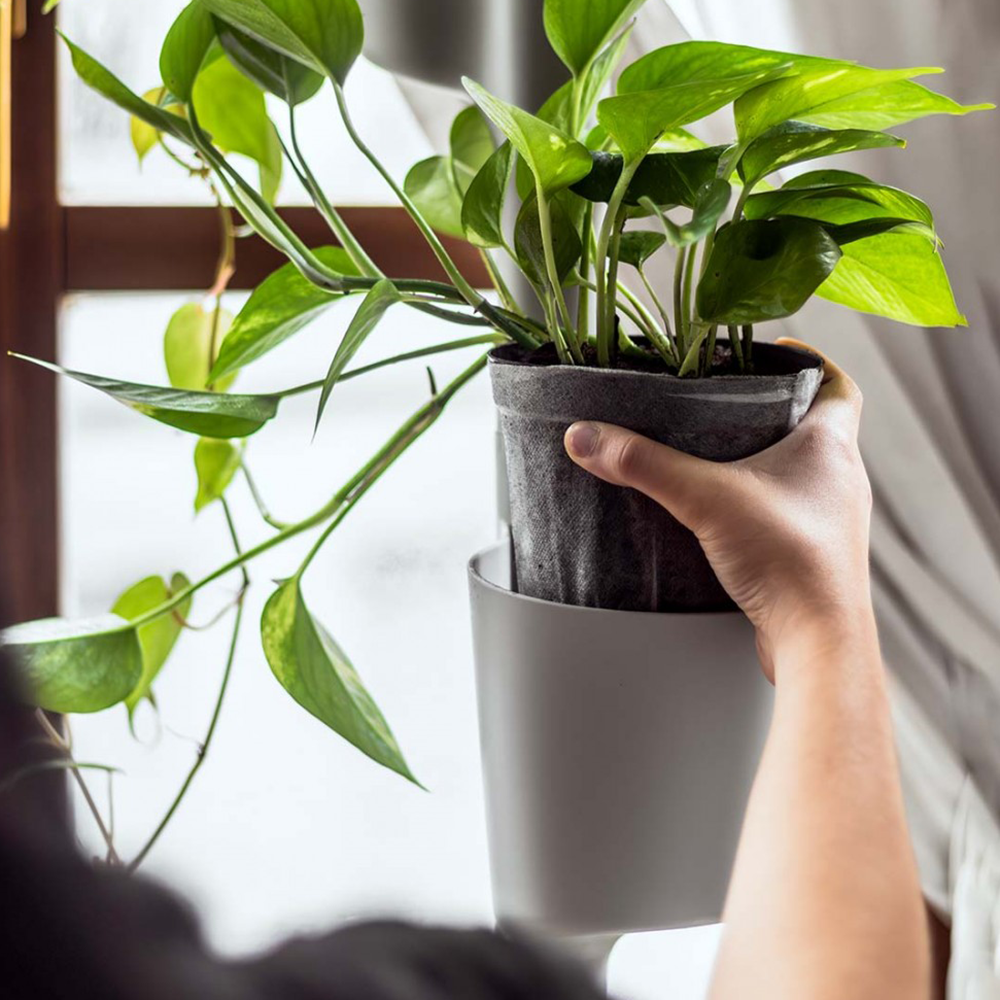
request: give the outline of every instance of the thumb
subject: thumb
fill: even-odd
[[[611,424],[592,422],[579,422],[572,425],[565,434],[564,443],[569,457],[579,466],[599,478],[612,484],[634,488],[656,501],[688,528],[695,532],[708,511],[709,501],[717,495],[727,471],[725,466],[691,456],[628,430]]]

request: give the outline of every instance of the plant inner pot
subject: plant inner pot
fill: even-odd
[[[796,348],[760,343],[754,345],[755,375],[721,374],[702,379],[680,378],[664,372],[557,365],[511,344],[493,350],[489,365],[494,399],[501,416],[507,466],[517,591],[528,596],[578,606],[653,612],[719,610],[733,606],[710,567],[695,536],[656,503],[637,491],[605,483],[576,466],[564,451],[563,438],[567,427],[578,419],[619,424],[689,454],[716,461],[730,461],[750,456],[781,440],[798,424],[815,398],[822,379],[822,362],[814,355]]]

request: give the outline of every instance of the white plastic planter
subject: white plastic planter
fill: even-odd
[[[692,926],[719,921],[746,804],[770,719],[774,696],[757,663],[752,627],[741,613],[662,614],[601,610],[550,603],[510,592],[509,546],[504,543],[474,556],[469,567],[478,700],[494,905],[499,927],[510,932],[524,931],[577,942],[576,950],[600,970],[618,936],[631,932]]]

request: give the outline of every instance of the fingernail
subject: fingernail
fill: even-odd
[[[580,422],[572,425],[567,434],[567,448],[574,457],[581,458],[588,457],[594,452],[599,434],[599,430],[593,423]]]

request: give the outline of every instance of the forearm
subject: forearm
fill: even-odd
[[[929,995],[929,951],[923,904],[906,825],[883,671],[873,622],[865,614],[848,629],[815,626],[799,632],[774,652],[777,688],[774,720],[747,813],[725,915],[726,924],[712,991],[712,1000],[843,1000],[922,1000]]]

